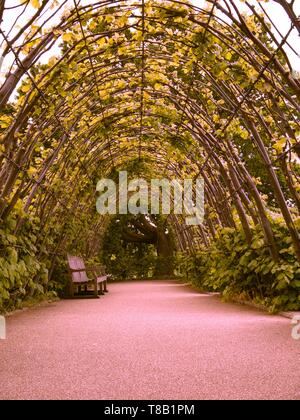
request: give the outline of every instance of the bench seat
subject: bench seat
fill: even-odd
[[[76,256],[68,255],[67,257],[70,276],[70,297],[75,297],[75,290],[77,287],[77,294],[80,295],[82,294],[82,285],[84,288],[84,292],[87,296],[88,292],[88,287],[92,286],[94,290],[93,295],[98,298],[99,296],[104,294],[108,292],[107,285],[107,281],[108,277],[105,272],[105,267],[98,265],[90,266],[86,266],[82,258]]]

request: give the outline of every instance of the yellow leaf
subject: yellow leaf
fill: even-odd
[[[276,142],[273,146],[273,147],[277,152],[282,153],[286,145],[287,141],[287,139],[283,137],[281,138],[277,141]]]
[[[5,128],[9,127],[10,123],[11,123],[11,119],[8,116],[4,115],[2,117],[1,115],[0,124],[0,128]]]
[[[27,171],[27,173],[30,177],[34,175],[36,172],[36,168],[32,167],[30,167]]]
[[[62,37],[62,40],[66,42],[70,42],[72,39],[72,34],[70,33],[64,33]]]
[[[25,84],[27,85],[23,85],[21,88],[21,91],[24,93],[30,92],[28,91],[32,88],[31,87],[29,84]]]
[[[108,23],[113,23],[115,21],[115,17],[112,15],[109,15],[105,16],[105,21]]]
[[[90,24],[89,26],[89,30],[93,31],[94,30],[97,28],[97,23],[94,19]]]
[[[30,95],[28,99],[29,102],[33,100],[36,94],[36,91],[33,91]]]
[[[146,92],[145,91],[143,95],[145,100],[150,100],[151,98],[151,96]]]
[[[107,100],[110,96],[108,92],[104,90],[100,91],[100,98],[103,100]]]
[[[101,38],[96,41],[97,42],[97,46],[98,45],[101,47],[107,46],[106,39],[107,38],[103,38],[103,37]]]
[[[125,88],[126,88],[126,82],[122,80],[121,80],[116,84],[116,88],[121,90]]]
[[[181,17],[176,17],[174,20],[174,22],[178,23],[182,23],[183,22],[183,18]]]
[[[232,53],[231,52],[227,52],[225,56],[225,59],[229,61],[230,61],[232,57]]]
[[[247,131],[243,130],[240,135],[242,139],[247,140],[249,137],[249,133]]]
[[[40,7],[40,0],[30,0],[30,3],[34,8],[39,9]]]

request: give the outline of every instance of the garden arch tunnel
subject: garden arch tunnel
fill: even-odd
[[[205,178],[206,209],[205,222],[197,228],[187,229],[178,217],[172,218],[181,248],[194,248],[199,241],[207,246],[214,240],[219,227],[237,228],[241,224],[246,240],[251,244],[253,226],[261,226],[265,244],[275,261],[280,257],[271,218],[282,218],[288,230],[296,257],[300,262],[300,244],[297,226],[300,208],[299,187],[299,110],[300,84],[298,76],[293,70],[285,49],[292,31],[300,31],[300,25],[292,4],[283,0],[275,0],[290,19],[289,32],[278,40],[262,1],[248,7],[244,14],[233,0],[224,1],[208,0],[205,5],[178,1],[75,1],[29,0],[12,7],[2,0],[0,8],[3,60],[11,64],[0,89],[1,129],[0,215],[3,221],[17,214],[16,230],[21,229],[28,215],[39,218],[40,236],[52,235],[51,252],[55,255],[82,232],[86,241],[92,241],[101,223],[95,211],[95,186],[98,179],[124,167],[129,161],[145,162],[155,176]],[[7,31],[6,18],[13,11],[19,19],[31,12],[29,21],[18,30]],[[12,99],[17,88],[17,99]]]

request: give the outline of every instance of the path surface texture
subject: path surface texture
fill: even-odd
[[[0,399],[212,399],[300,399],[300,342],[291,338],[291,321],[279,316],[272,316],[256,310],[233,304],[222,303],[217,296],[202,294],[194,291],[187,286],[169,281],[139,282],[111,283],[109,294],[99,299],[67,300],[17,313],[7,318],[7,340],[0,340]]]

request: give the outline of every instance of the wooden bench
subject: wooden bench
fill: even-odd
[[[74,297],[76,286],[79,297],[82,293],[82,287],[84,287],[84,291],[87,296],[88,294],[88,287],[92,285],[94,290],[93,291],[93,295],[98,298],[99,294],[103,295],[108,292],[107,287],[107,279],[108,277],[105,273],[105,268],[102,266],[93,266],[87,267],[84,262],[82,258],[75,256],[67,255],[70,277],[70,297]]]

